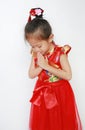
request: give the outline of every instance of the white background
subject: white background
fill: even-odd
[[[45,10],[44,14],[44,18],[46,18],[50,23],[53,29],[53,32],[55,36],[55,40],[56,44],[64,45],[65,44],[69,44],[72,48],[72,49],[69,54],[69,61],[71,65],[72,69],[72,78],[70,82],[72,85],[73,90],[75,94],[77,104],[79,112],[82,122],[83,126],[83,130],[85,130],[85,106],[84,102],[85,96],[85,62],[84,60],[85,50],[85,1],[83,0],[61,0],[52,0],[48,1],[44,0],[29,0],[31,1],[26,0],[22,1],[18,0],[0,0],[0,130],[28,130],[29,115],[30,109],[30,105],[29,100],[31,97],[34,86],[36,79],[29,79],[28,74],[28,68],[30,64],[30,48],[28,44],[25,44],[24,37],[24,27],[27,21],[29,13],[29,10],[34,7],[40,7],[44,9]]]

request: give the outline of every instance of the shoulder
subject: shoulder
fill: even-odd
[[[32,56],[33,57],[37,57],[37,55],[34,51],[33,53],[33,49],[31,47],[30,53]]]
[[[61,49],[60,62],[62,69],[67,70],[69,70],[67,71],[71,70],[70,64],[68,58],[68,53],[70,52],[71,48],[71,46],[67,44],[63,46],[62,45],[60,51]]]
[[[68,44],[66,44],[62,46],[60,45],[56,45],[56,47],[55,51],[59,53],[60,51],[60,54],[66,54],[67,55],[70,51],[72,47]]]
[[[55,54],[56,61],[57,61],[60,65],[62,61],[62,63],[68,60],[68,55],[71,49],[71,46],[68,44],[66,44],[62,46],[58,45],[56,45]]]

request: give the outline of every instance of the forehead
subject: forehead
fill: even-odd
[[[44,43],[46,41],[44,40],[39,38],[33,35],[30,35],[28,39],[29,44],[32,46],[38,46]]]
[[[32,33],[30,33],[26,34],[27,38],[27,40],[30,44],[31,45],[35,45],[33,46],[37,45],[36,46],[42,43],[44,43],[42,42],[46,40],[42,39],[41,35],[41,31],[38,29],[36,32]]]
[[[29,40],[29,44],[32,46],[38,46],[42,44],[44,42],[42,40],[30,39]]]

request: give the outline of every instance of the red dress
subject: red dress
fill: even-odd
[[[31,99],[29,100],[31,103],[30,115],[29,122],[29,130],[82,130],[81,120],[80,119],[76,103],[74,94],[71,86],[68,80],[65,80],[53,75],[54,74],[52,74],[45,70],[42,70],[40,74],[39,73],[38,78],[35,85]],[[60,59],[60,55],[66,53],[68,57],[68,52],[69,52],[71,48],[69,45],[59,46],[54,43],[54,48],[49,52],[48,52],[46,56],[47,56],[49,64],[52,65],[57,68],[62,69],[59,59]]]

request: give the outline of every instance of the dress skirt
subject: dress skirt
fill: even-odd
[[[30,112],[29,123],[29,130],[82,130],[81,120],[80,119],[76,103],[74,94],[72,88],[70,84],[67,80],[63,80],[63,79],[56,82],[43,82],[37,81],[37,82],[34,89],[32,97],[30,100],[31,104]]]

